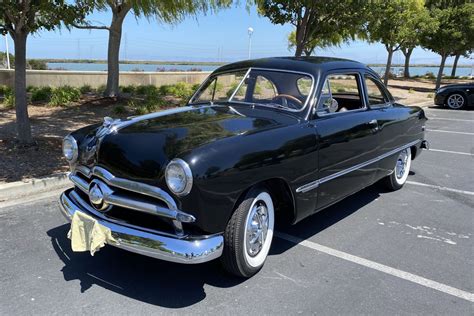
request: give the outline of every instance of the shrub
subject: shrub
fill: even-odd
[[[428,93],[427,96],[427,98],[433,98],[433,93]]]
[[[186,99],[191,97],[195,90],[193,85],[187,83],[181,82],[179,82],[173,85],[164,85],[159,87],[160,94],[165,95],[169,95],[177,97],[182,99]]]
[[[135,91],[137,95],[147,95],[155,93],[159,92],[158,91],[157,87],[153,85],[144,85],[136,87]]]
[[[436,75],[432,72],[427,72],[424,77],[428,79],[436,79]]]
[[[118,105],[113,108],[113,113],[118,115],[126,113],[126,111],[125,107],[121,104]]]
[[[50,100],[52,92],[52,89],[49,87],[40,87],[42,88],[37,88],[33,90],[31,97],[31,101],[34,102],[39,102],[43,101],[45,102]]]
[[[12,91],[8,91],[10,92],[5,93],[3,103],[5,109],[10,109],[14,108],[15,104],[15,97]]]
[[[102,93],[103,95],[106,89],[106,85],[100,85],[96,90],[98,94],[102,95]]]
[[[130,85],[128,86],[121,86],[120,89],[123,93],[128,93],[132,94],[136,91],[136,87],[134,85]]]
[[[12,93],[12,89],[9,87],[5,85],[0,85],[0,95],[5,96]]]
[[[414,89],[410,88],[408,91],[408,93],[413,94],[415,92]]]
[[[80,90],[76,88],[68,86],[61,86],[63,87],[59,87],[52,90],[51,96],[49,104],[51,106],[66,106],[72,102],[77,101],[80,99],[81,93],[80,95]]]
[[[27,86],[26,91],[31,93],[35,91],[33,90],[36,90],[36,87],[32,86]]]
[[[85,94],[91,92],[92,92],[92,87],[89,85],[84,85],[79,88],[79,89],[81,93],[81,94]]]
[[[45,61],[41,60],[32,59],[27,61],[28,64],[30,69],[39,70],[47,70],[48,68],[47,64]]]

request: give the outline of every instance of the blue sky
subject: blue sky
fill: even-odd
[[[160,24],[153,20],[137,19],[130,13],[124,23],[121,53],[121,59],[138,60],[148,60],[233,61],[247,58],[248,48],[248,36],[247,29],[250,25],[255,30],[252,37],[252,57],[292,55],[287,46],[287,35],[292,29],[292,25],[273,25],[267,18],[258,16],[254,7],[249,12],[242,6],[221,11],[216,14],[201,15],[196,18],[189,18],[174,26]],[[107,32],[99,30],[82,30],[74,29],[70,31],[63,29],[55,32],[42,32],[29,38],[27,54],[28,58],[75,58],[106,59],[107,53]],[[384,47],[379,44],[370,44],[360,41],[356,41],[341,47],[332,48],[322,51],[317,51],[317,55],[332,56],[354,59],[366,63],[385,63],[387,54]],[[412,55],[412,63],[439,63],[440,58],[437,54],[417,48]],[[102,12],[90,15],[90,20],[107,25],[111,18],[109,13]],[[402,52],[397,52],[394,57],[393,63],[403,63],[403,57]],[[467,59],[461,59],[460,63],[471,65],[474,61]],[[0,41],[0,50],[5,51],[5,41]],[[10,47],[14,46],[10,38]],[[451,58],[448,63],[452,62]]]

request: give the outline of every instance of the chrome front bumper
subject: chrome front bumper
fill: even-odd
[[[93,217],[102,225],[110,229],[113,237],[117,240],[117,244],[110,245],[129,251],[167,261],[188,264],[193,264],[206,262],[217,258],[221,256],[223,249],[223,235],[199,236],[186,236],[181,238],[177,236],[176,238],[159,234],[159,232],[153,233],[121,225],[99,218],[81,207],[70,198],[69,193],[74,189],[69,189],[61,194],[60,201],[60,208],[62,213],[69,222],[75,212],[85,213]]]

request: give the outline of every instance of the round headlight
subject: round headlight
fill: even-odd
[[[78,146],[76,140],[71,136],[69,135],[64,138],[62,148],[64,157],[71,163],[77,160],[78,154]]]
[[[188,194],[191,190],[193,182],[192,172],[188,164],[183,160],[178,158],[174,158],[167,166],[165,172],[165,177],[168,188],[175,194],[179,196],[184,196]]]

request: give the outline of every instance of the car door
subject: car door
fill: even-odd
[[[372,183],[376,172],[376,166],[367,163],[377,157],[378,137],[378,122],[373,119],[371,111],[366,105],[362,77],[359,71],[349,71],[345,70],[330,73],[325,76],[312,122],[315,127],[319,140],[318,162],[319,172],[318,198],[317,209],[323,208],[338,201]]]
[[[396,103],[393,98],[380,80],[376,75],[369,73],[365,73],[363,78],[366,91],[366,102],[371,109],[372,117],[377,120],[378,124],[379,146],[379,158],[377,164],[377,170],[376,180],[383,177],[392,172],[398,155],[398,151],[408,144],[413,140],[413,136],[421,133],[423,131],[419,127],[418,121],[420,117],[412,115],[413,109]]]

